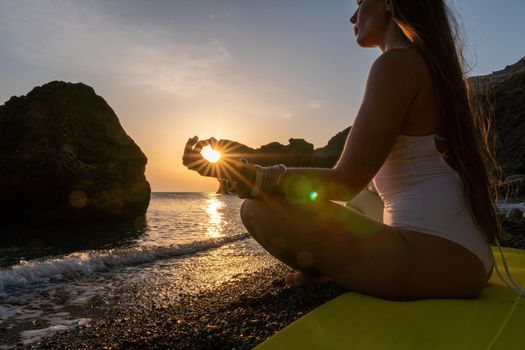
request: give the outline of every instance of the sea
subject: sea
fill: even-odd
[[[212,193],[153,193],[145,219],[124,225],[87,226],[56,229],[49,228],[24,232],[5,232],[0,235],[0,349],[11,349],[22,346],[34,346],[46,336],[80,327],[87,327],[98,318],[104,309],[134,306],[138,303],[154,300],[157,304],[174,298],[173,293],[193,293],[211,289],[246,273],[254,273],[273,259],[246,231],[239,214],[242,200],[235,196]],[[504,212],[515,206],[525,210],[525,203],[498,203],[498,209]],[[130,295],[131,291],[142,295]]]
[[[238,258],[265,255],[263,249],[250,237],[241,221],[239,213],[242,200],[235,196],[210,193],[153,193],[145,220],[119,226],[112,225],[36,230],[25,232],[3,232],[0,242],[0,350],[37,343],[42,337],[58,332],[88,325],[93,319],[86,310],[109,303],[107,307],[120,295],[134,285],[145,281],[152,286],[161,280],[179,286],[180,290],[188,291],[210,287],[237,274],[246,272],[238,262]]]

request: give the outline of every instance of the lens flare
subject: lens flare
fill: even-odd
[[[318,193],[314,191],[312,192],[311,192],[309,196],[311,201],[312,201],[312,202],[316,200],[318,196]]]
[[[201,151],[201,155],[208,161],[212,163],[214,163],[218,161],[220,159],[221,155],[218,151],[212,149],[212,147],[208,145],[209,146],[205,146]]]

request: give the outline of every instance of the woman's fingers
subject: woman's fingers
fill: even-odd
[[[190,145],[192,146],[196,144],[198,140],[199,140],[197,136],[195,136],[193,137],[188,139],[187,144],[185,145]]]
[[[217,149],[217,145],[219,144],[218,140],[213,137],[212,137],[209,139],[210,145],[212,148],[212,149],[216,150]]]
[[[188,166],[192,165],[195,161],[200,155],[200,153],[195,153],[194,148],[194,144],[195,146],[198,142],[198,138],[199,137],[195,136],[192,138],[188,139],[188,140],[185,146],[183,157],[183,165]]]
[[[218,143],[218,147],[221,151],[222,152],[228,155],[228,157],[237,157],[236,153],[239,149],[240,145],[230,140],[221,139]]]
[[[200,153],[204,147],[210,144],[210,141],[208,140],[202,140],[198,142],[197,142],[194,147],[193,150],[195,152],[199,154],[201,154]]]
[[[185,151],[189,150],[191,151],[193,147],[197,142],[198,140],[197,136],[196,136],[192,138],[189,138],[185,146]]]
[[[217,172],[216,166],[210,166],[210,164],[201,154],[202,148],[203,148],[211,143],[211,140],[199,140],[196,136],[188,140],[185,146],[183,158],[183,165],[184,165],[191,170],[197,171],[200,174],[204,176],[215,176]]]
[[[195,171],[204,176],[210,176],[219,178],[232,179],[231,169],[231,165],[219,163],[211,163],[204,159],[204,158],[201,154],[202,149],[206,146],[210,146],[214,149],[219,150],[222,142],[214,138],[207,139],[199,141],[198,137],[195,137],[188,139],[184,151],[183,160],[183,164],[190,169]]]

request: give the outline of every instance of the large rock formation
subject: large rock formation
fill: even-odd
[[[495,146],[496,156],[498,161],[508,175],[525,174],[525,57],[516,63],[508,66],[504,69],[486,76],[474,77],[471,80],[477,93],[478,98],[484,109],[489,111],[493,114],[495,123],[493,126],[497,137]]]
[[[519,61],[489,75],[470,78],[474,90],[474,94],[481,106],[493,116],[495,122],[492,126],[497,137],[495,147],[496,157],[507,177],[506,187],[510,187],[512,195],[525,195],[525,185],[524,176],[518,174],[525,174],[525,57]],[[344,144],[351,127],[349,127],[333,136],[326,146],[314,150],[312,145],[301,139],[290,139],[290,144],[286,146],[275,142],[262,146],[258,149],[253,149],[241,144],[237,146],[249,161],[264,165],[282,163],[288,166],[317,167],[333,167],[343,150]]]
[[[151,189],[144,175],[147,159],[140,149],[125,132],[111,107],[89,86],[56,81],[35,88],[25,96],[13,97],[0,107],[0,216],[2,223],[27,224],[114,221],[139,218],[144,215],[149,203]]]
[[[506,179],[502,184],[502,189],[508,189],[511,196],[520,196],[525,195],[525,97],[525,56],[521,60],[489,75],[470,78],[477,100],[480,106],[492,116],[494,122],[492,126],[495,137],[495,148],[496,158],[503,169]]]
[[[329,140],[327,145],[323,147],[316,149],[315,151],[313,164],[317,167],[325,167],[330,168],[334,166],[339,158],[343,150],[345,142],[349,133],[351,129],[351,126],[338,133]]]

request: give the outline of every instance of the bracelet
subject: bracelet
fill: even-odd
[[[255,198],[257,198],[258,197],[262,187],[263,187],[263,183],[266,179],[265,172],[266,174],[265,168],[262,167],[258,165],[254,165],[254,166],[256,173],[255,181],[253,185],[252,190],[250,194]]]
[[[276,181],[276,186],[280,186],[283,182],[287,171],[287,167],[284,164],[281,164],[277,165],[279,168],[279,173],[278,177]]]
[[[280,164],[268,167],[263,167],[256,164],[251,164],[245,159],[241,159],[242,167],[238,170],[242,178],[237,181],[231,189],[235,191],[240,198],[258,198],[262,192],[270,192],[274,189],[282,184],[287,170],[286,166],[284,164]]]
[[[234,185],[232,188],[235,192],[240,198],[253,198],[251,195],[253,184],[255,180],[256,173],[255,172],[254,166],[249,163],[246,159],[242,158],[239,161],[239,166],[237,169],[238,175],[240,178],[236,180]]]

